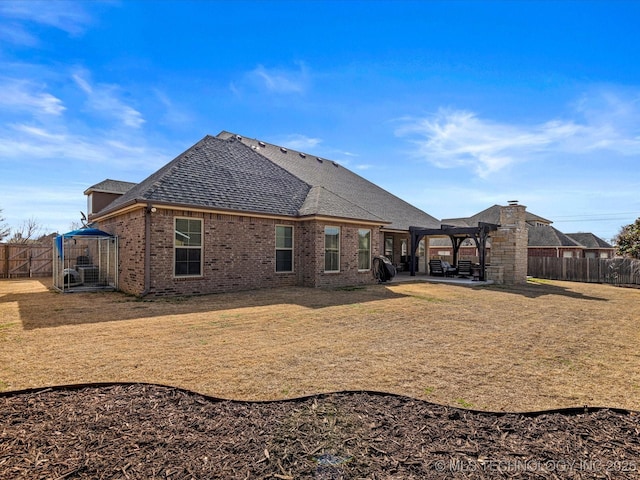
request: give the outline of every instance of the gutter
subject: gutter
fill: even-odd
[[[145,211],[145,241],[144,264],[144,289],[139,296],[144,297],[149,294],[151,286],[150,283],[150,268],[151,254],[150,250],[151,246],[151,215],[156,209],[148,202]]]

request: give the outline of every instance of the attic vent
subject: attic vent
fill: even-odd
[[[242,137],[240,135],[236,135],[236,139],[238,140],[242,140]]]
[[[266,147],[266,143],[261,141],[260,140],[259,145],[262,147]]]
[[[306,155],[303,153],[301,152],[299,153],[300,157],[305,158],[306,158]]]
[[[283,153],[287,153],[287,149],[283,147],[280,147],[280,149]]]
[[[319,157],[316,157],[316,160],[320,163],[324,162],[323,161],[323,159]]]

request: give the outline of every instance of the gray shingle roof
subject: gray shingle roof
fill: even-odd
[[[152,202],[257,213],[296,216],[303,205],[310,189],[309,185],[233,138],[225,140],[208,136],[196,144],[124,194],[99,213],[100,215],[135,202]]]
[[[218,137],[207,136],[143,181],[132,188],[96,215],[102,215],[136,202],[151,202],[177,205],[298,217],[303,216],[319,215],[380,223],[391,229],[408,230],[409,226],[419,226],[427,228],[439,228],[438,220],[354,173],[332,161],[255,140],[251,140],[223,131]]]
[[[583,247],[582,246],[569,237],[553,227],[549,226],[528,226],[528,246],[531,247]]]
[[[613,249],[614,247],[604,240],[592,233],[568,233],[566,235],[581,245],[587,248],[595,249],[608,248]]]
[[[330,214],[332,211],[337,216],[366,219],[380,219],[391,223],[384,228],[403,230],[408,230],[411,225],[427,228],[439,228],[440,222],[435,218],[335,162],[313,155],[285,148],[255,139],[251,139],[228,132],[221,132],[217,138],[236,138],[312,187],[322,187],[323,190],[313,190],[313,194],[318,196],[316,206],[318,213]],[[340,202],[334,203],[339,198]]]
[[[479,222],[498,224],[500,223],[500,214],[501,206],[496,204],[470,217],[443,219],[442,223],[456,226],[469,227],[473,227],[477,226]],[[553,222],[544,218],[527,211],[525,218],[526,222],[539,222],[549,224]]]
[[[86,195],[92,192],[99,192],[119,194],[124,194],[129,190],[137,184],[135,183],[115,180],[107,179],[94,185],[85,190],[84,194]]]
[[[321,215],[354,219],[366,220],[383,223],[387,223],[385,220],[367,211],[320,186],[315,186],[311,188],[303,205],[299,211],[299,216]]]

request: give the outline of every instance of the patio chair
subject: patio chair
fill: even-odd
[[[429,268],[431,276],[444,276],[442,277],[453,276],[456,272],[456,268],[452,267],[448,262],[443,261],[439,259],[433,259],[429,261]]]
[[[472,266],[472,262],[469,260],[460,260],[458,263],[458,276],[463,277],[467,277],[467,278],[472,276],[472,272],[471,270]]]
[[[433,260],[429,260],[429,267],[430,275],[433,276],[445,276],[445,271],[442,264],[442,261],[438,259],[431,259]]]
[[[454,277],[457,272],[457,268],[452,266],[449,262],[446,261],[442,261],[442,266],[444,271],[444,275],[447,277]]]

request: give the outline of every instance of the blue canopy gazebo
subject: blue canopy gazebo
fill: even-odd
[[[62,292],[81,291],[114,290],[118,288],[118,244],[117,237],[101,230],[93,228],[82,228],[58,236],[54,239],[53,260],[53,287]]]

